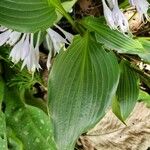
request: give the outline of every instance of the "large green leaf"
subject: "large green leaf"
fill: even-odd
[[[11,89],[7,90],[5,94],[6,112],[5,110],[6,116],[6,120],[7,128],[12,131],[8,133],[9,144],[14,148],[13,146],[18,147],[22,147],[22,149],[27,150],[37,150],[35,149],[44,150],[56,150],[55,144],[53,139],[53,135],[51,122],[49,116],[48,116],[40,109],[32,106],[26,105],[22,102],[21,103],[22,98],[18,94],[17,90]]]
[[[23,32],[36,32],[36,31],[45,29],[52,25],[56,19],[57,18],[56,13],[54,8],[49,1],[49,0],[7,0],[0,0],[0,24],[9,28],[15,29],[15,30]]]
[[[92,39],[90,34],[87,34],[82,37],[76,36],[72,44],[67,51],[62,51],[58,56],[55,61],[51,72],[49,78],[48,88],[48,92],[50,110],[54,127],[55,139],[59,150],[73,150],[76,141],[78,137],[96,124],[104,115],[106,110],[110,103],[110,101],[116,90],[118,84],[119,74],[119,69],[117,61],[115,57],[112,52],[107,52],[103,49],[102,45],[98,43],[93,39]]]
[[[139,82],[137,73],[131,68],[130,68],[126,62],[122,61],[120,65],[121,69],[120,81],[119,82],[118,88],[116,94],[116,98],[114,102],[115,103],[119,103],[120,111],[121,112],[116,112],[116,109],[113,109],[113,111],[120,120],[125,120],[129,115],[133,109],[138,99],[139,89]],[[121,116],[123,117],[120,117]]]
[[[95,31],[96,33],[96,37],[99,42],[104,44],[105,47],[111,49],[116,50],[121,53],[129,53],[134,54],[141,53],[145,52],[145,51],[141,43],[140,42],[129,37],[124,35],[118,31],[114,30],[112,30],[101,21],[100,19],[92,17],[88,17],[84,19],[81,22],[87,29],[91,31]]]

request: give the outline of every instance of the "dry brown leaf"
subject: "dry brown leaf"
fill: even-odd
[[[87,135],[80,138],[82,142],[83,143],[84,143],[85,150],[94,150],[94,148],[98,150],[146,150],[150,145],[150,109],[146,107],[147,106],[143,103],[137,103],[135,108],[129,118],[126,122],[128,126],[126,126],[116,118],[116,117],[112,112],[111,110],[109,111],[96,127],[91,130],[91,131],[87,133]],[[89,143],[90,145],[89,149],[88,147]]]

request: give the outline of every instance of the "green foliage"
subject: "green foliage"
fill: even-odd
[[[4,91],[4,82],[1,76],[0,77],[0,106],[2,102],[3,101]],[[1,108],[2,107],[0,107],[0,108]]]
[[[106,52],[100,44],[94,41],[94,40],[88,32],[84,37],[76,36],[71,46],[66,51],[61,53],[57,58],[54,63],[52,70],[49,77],[49,86],[48,90],[49,100],[49,105],[52,119],[54,127],[55,139],[58,145],[58,149],[65,150],[72,150],[78,137],[96,124],[103,116],[107,108],[110,104],[112,97],[115,93],[117,87],[119,76],[119,68],[114,54],[110,52]]]
[[[53,135],[52,126],[49,116],[48,116],[41,110],[35,107],[27,105],[22,102],[24,102],[23,97],[19,94],[17,90],[11,89],[6,89],[5,95],[4,100],[5,98],[6,108],[6,112],[5,110],[6,118],[6,124],[8,129],[13,131],[10,132],[14,133],[14,135],[9,133],[8,136],[10,135],[11,137],[7,137],[12,141],[19,141],[20,145],[22,145],[22,149],[29,150],[35,149],[46,150],[56,150],[55,144],[53,139]],[[11,144],[11,142],[9,144],[13,147],[14,144]],[[15,140],[16,138],[19,140]]]
[[[150,39],[148,38],[149,39],[143,38],[138,38],[138,39],[142,44],[146,51],[146,53],[144,53],[140,54],[141,58],[143,58],[145,62],[150,63]]]
[[[96,125],[105,114],[108,108],[112,105],[112,109],[115,115],[125,124],[125,120],[130,114],[138,100],[143,101],[150,107],[150,96],[145,92],[139,90],[140,86],[140,80],[150,89],[150,76],[142,70],[136,65],[136,60],[150,63],[150,38],[142,38],[132,37],[115,30],[110,29],[106,24],[103,17],[86,17],[78,21],[71,17],[68,13],[77,1],[75,0],[0,0],[0,25],[21,32],[34,33],[33,46],[38,38],[38,31],[42,31],[39,40],[39,44],[41,44],[39,58],[42,53],[46,53],[45,48],[61,45],[61,41],[60,36],[52,35],[49,39],[55,37],[54,41],[46,45],[44,40],[47,35],[47,29],[60,21],[64,16],[72,26],[73,33],[77,33],[80,35],[75,35],[72,43],[68,39],[68,47],[65,51],[62,49],[56,58],[52,58],[53,64],[49,72],[48,89],[44,83],[43,78],[45,70],[31,74],[26,69],[20,70],[22,64],[13,65],[9,58],[10,51],[17,42],[12,47],[6,46],[0,47],[0,126],[0,150],[73,150],[76,142],[80,135],[86,132]],[[127,0],[119,1],[124,9],[129,4]],[[1,32],[5,33],[0,40],[6,36],[6,32]],[[42,91],[43,96],[37,95]],[[52,49],[50,54],[56,53]],[[32,62],[33,56],[28,61]],[[9,43],[6,38],[5,44]],[[46,62],[42,61],[42,66]],[[29,43],[32,42],[30,38]],[[48,98],[44,98],[48,95]]]
[[[140,90],[138,99],[141,103],[141,101],[145,103],[146,103],[147,107],[149,107],[150,109],[150,95],[147,93],[141,90]]]
[[[103,43],[106,48],[115,50],[119,52],[120,53],[126,53],[135,54],[139,52],[143,52],[145,51],[142,45],[139,41],[133,39],[127,36],[126,36],[118,31],[112,30],[107,26],[98,18],[90,17],[86,17],[88,18],[84,18],[81,22],[89,31],[95,31],[96,35],[96,38],[98,42]]]
[[[0,112],[0,123],[1,121],[0,126],[0,149],[3,150],[7,150],[7,142],[6,129],[6,123],[5,116],[1,110]]]
[[[50,0],[20,0],[22,1],[17,0],[9,1],[5,0],[1,0],[0,3],[0,24],[7,27],[18,31],[25,32],[34,32],[45,29],[52,25],[57,18],[56,14],[55,9],[49,1]]]
[[[125,121],[125,120],[129,115],[133,109],[138,99],[139,89],[139,81],[137,73],[131,68],[130,68],[129,64],[123,61],[120,64],[121,72],[120,79],[116,94],[116,97],[114,101],[115,104],[113,104],[117,106],[116,107],[112,107],[113,109],[113,111],[119,119]],[[117,107],[118,109],[118,110],[116,109]]]

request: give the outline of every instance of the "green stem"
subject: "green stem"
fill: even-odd
[[[74,29],[75,30],[79,33],[82,34],[82,32],[78,26],[77,27],[76,23],[72,18],[66,11],[61,4],[62,3],[58,0],[50,0],[50,2],[57,10],[59,12],[65,17],[72,26]]]
[[[78,33],[82,34],[82,30],[81,32],[80,28],[78,28],[78,25],[77,27],[75,22],[70,15],[66,12],[64,8],[63,9],[63,6],[61,10],[58,10],[68,21],[72,26]]]

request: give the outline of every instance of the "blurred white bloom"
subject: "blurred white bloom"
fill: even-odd
[[[112,11],[114,22],[117,27],[120,31],[124,33],[129,31],[129,26],[127,18],[125,16],[121,11],[118,6],[119,5],[115,5]]]
[[[64,34],[65,38],[63,37],[59,34],[50,28],[47,29],[46,42],[46,47],[48,48],[49,52],[47,63],[47,68],[49,69],[51,65],[51,60],[52,54],[57,55],[55,54],[59,53],[62,48],[65,50],[65,44],[69,44],[71,43],[73,39],[73,35],[68,32],[67,32],[57,25],[54,26],[56,27]]]
[[[111,10],[107,5],[105,1],[106,0],[102,0],[103,5],[103,9],[105,18],[108,25],[111,29],[116,29],[116,26],[113,19],[112,11]],[[112,6],[114,5],[109,4]]]
[[[150,19],[147,12],[149,8],[150,5],[147,0],[129,0],[130,4],[137,9],[138,12],[142,20],[144,21],[144,17],[148,20],[150,20]]]
[[[33,73],[37,70],[41,69],[41,67],[39,63],[39,48],[40,44],[41,32],[38,32],[38,34],[35,41],[34,34],[32,33],[22,33],[11,30],[6,28],[2,26],[0,26],[0,46],[7,44],[11,46],[12,46],[12,48],[9,56],[14,64],[18,63],[19,61],[23,61],[22,67],[20,68],[22,69],[26,66],[29,71]],[[47,68],[49,69],[51,65],[51,60],[52,56],[55,56],[63,47],[65,50],[65,44],[67,44],[67,45],[71,43],[73,39],[73,35],[67,32],[61,28],[59,26],[55,25],[64,35],[64,37],[63,37],[59,34],[50,28],[49,27],[46,31],[47,33],[45,38],[46,40],[46,45],[49,51],[49,53],[47,63]]]
[[[73,37],[74,37],[71,33],[67,32],[57,25],[55,23],[55,27],[57,27],[64,35],[66,40],[67,40],[71,43],[73,39]]]
[[[102,0],[104,12],[104,15],[107,23],[111,29],[118,29],[122,32],[124,33],[129,31],[129,26],[128,21],[127,19],[119,8],[118,3],[118,1],[116,0]]]
[[[16,64],[17,63],[21,60],[23,60],[26,56],[27,55],[29,50],[29,45],[28,47],[29,43],[29,35],[24,34],[21,39],[21,40],[16,43],[12,49],[10,53],[9,57],[12,58],[12,62]]]

